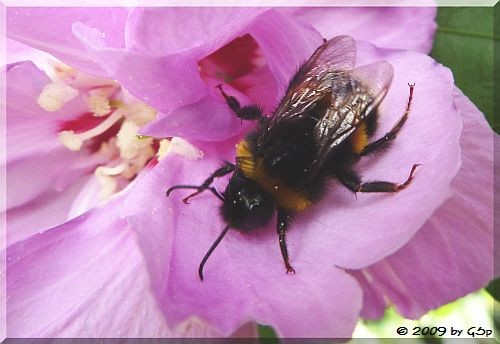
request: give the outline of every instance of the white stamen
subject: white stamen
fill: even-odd
[[[37,99],[37,103],[45,110],[50,112],[54,112],[62,108],[65,103],[73,99],[78,95],[79,91],[68,85],[63,83],[51,83],[46,85]]]
[[[102,200],[106,199],[113,195],[117,191],[118,187],[118,182],[115,176],[117,176],[124,171],[126,165],[122,164],[114,167],[110,167],[102,166],[97,167],[94,173],[97,179],[101,185],[101,189],[99,193],[99,198]]]
[[[126,169],[122,174],[123,178],[132,179],[140,171],[144,168],[147,162],[153,157],[155,153],[154,149],[150,146],[146,146],[145,148],[141,149],[138,155],[128,162],[128,165]]]
[[[74,131],[63,131],[59,133],[59,140],[67,147],[72,150],[78,151],[85,140],[92,138],[99,135],[103,133],[119,120],[123,117],[123,112],[119,109],[114,112],[107,118],[97,126],[85,132],[75,134]]]
[[[49,67],[47,73],[53,81],[54,80],[58,80],[64,82],[74,79],[77,72],[74,68],[59,61],[50,61],[49,63]]]
[[[124,172],[126,167],[125,164],[121,164],[114,167],[103,166],[99,166],[94,173],[102,175],[115,176],[119,175],[123,172]]]
[[[109,100],[106,96],[98,94],[94,94],[89,97],[88,102],[89,110],[97,117],[101,117],[107,114],[111,111],[110,101]]]

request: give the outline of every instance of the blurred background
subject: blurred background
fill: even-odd
[[[438,25],[431,56],[437,61],[450,68],[453,72],[456,84],[483,113],[494,130],[500,134],[500,123],[494,115],[494,96],[494,78],[498,83],[500,60],[500,51],[496,50],[500,39],[500,30],[499,25],[494,25],[496,15],[498,24],[500,16],[500,3],[493,8],[477,7],[442,7],[438,9],[437,21]],[[375,321],[359,320],[352,338],[373,338],[369,343],[386,343],[391,338],[412,338],[412,343],[455,343],[456,339],[450,338],[449,333],[451,327],[464,330],[460,342],[488,343],[500,341],[500,311],[498,302],[500,297],[500,279],[491,282],[486,288],[428,313],[418,320],[409,320],[402,318],[394,309],[389,308],[382,319]],[[474,338],[464,333],[474,326],[493,330],[493,335],[488,338]],[[433,327],[444,327],[447,331],[443,336],[439,336],[441,330],[434,335],[410,335],[414,327],[429,328],[421,332],[427,332]],[[265,343],[279,342],[272,328],[260,325],[259,332]],[[402,325],[409,329],[409,335],[399,336],[395,330]],[[348,342],[355,343],[356,339]],[[478,330],[474,328],[471,333]]]

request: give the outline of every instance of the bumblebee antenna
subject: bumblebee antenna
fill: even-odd
[[[203,281],[203,268],[206,262],[212,253],[221,241],[229,229],[229,225],[228,224],[225,228],[212,245],[203,258],[199,266],[199,270],[198,271],[200,280]]]

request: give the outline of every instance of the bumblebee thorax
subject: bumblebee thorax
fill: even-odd
[[[281,179],[269,173],[264,165],[263,159],[255,156],[248,141],[243,140],[236,145],[236,157],[238,169],[242,172],[244,176],[254,181],[264,190],[273,196],[281,207],[288,210],[299,211],[304,210],[309,207],[312,203],[304,194],[287,186]]]

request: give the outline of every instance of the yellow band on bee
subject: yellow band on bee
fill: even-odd
[[[368,135],[366,125],[363,121],[352,135],[351,137],[352,151],[357,154],[360,154],[367,145],[368,143]]]
[[[311,206],[312,202],[300,192],[289,187],[277,178],[270,175],[265,170],[262,159],[255,159],[248,142],[244,140],[237,144],[236,149],[237,161],[238,167],[244,175],[246,177],[254,181],[264,190],[273,196],[276,200],[279,206],[284,209],[294,211],[299,211],[304,210]]]

